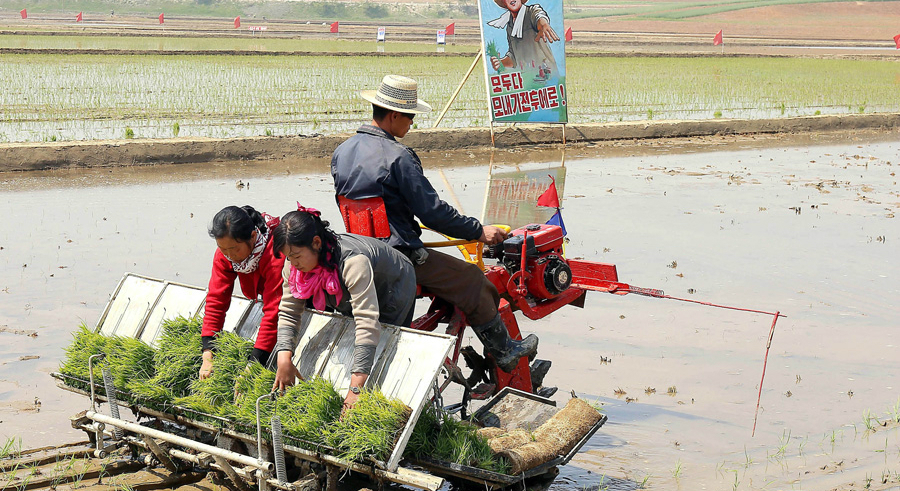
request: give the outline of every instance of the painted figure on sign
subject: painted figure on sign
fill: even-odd
[[[507,54],[501,58],[491,56],[491,63],[494,69],[499,71],[501,67],[537,71],[537,67],[547,63],[555,71],[557,64],[548,44],[560,39],[550,25],[550,17],[539,4],[525,5],[528,0],[494,0],[497,5],[506,10],[500,17],[487,23],[492,27],[506,30],[507,34],[508,48]]]

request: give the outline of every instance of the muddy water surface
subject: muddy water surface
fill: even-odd
[[[900,412],[900,352],[898,296],[900,292],[900,221],[900,191],[895,173],[900,162],[900,137],[868,133],[799,139],[759,138],[676,140],[570,148],[564,158],[560,150],[438,153],[423,156],[427,174],[446,200],[472,215],[506,213],[514,227],[547,214],[523,204],[513,213],[484,196],[503,179],[545,179],[549,172],[561,180],[564,219],[569,233],[568,256],[617,264],[620,281],[643,287],[659,288],[674,296],[781,313],[769,358],[755,438],[750,436],[771,317],[662,299],[590,293],[585,309],[566,308],[540,321],[519,320],[522,330],[540,335],[540,357],[554,361],[545,383],[561,387],[557,399],[563,403],[571,391],[602,404],[610,420],[557,479],[555,489],[613,488],[706,489],[829,489],[847,484],[895,486],[900,464],[900,442],[896,429],[866,430],[890,417],[887,412]],[[326,161],[297,161],[259,164],[233,163],[0,175],[0,206],[4,217],[0,243],[0,438],[21,435],[27,447],[78,439],[67,418],[86,406],[86,400],[56,388],[47,374],[56,369],[75,326],[95,323],[121,275],[129,271],[196,285],[207,283],[214,243],[205,233],[209,220],[222,206],[248,203],[275,215],[289,211],[296,201],[320,209],[334,223],[339,223]]]

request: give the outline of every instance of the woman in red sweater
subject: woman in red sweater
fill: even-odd
[[[278,225],[278,219],[260,213],[248,205],[243,207],[229,206],[217,213],[209,227],[209,235],[216,240],[218,248],[214,255],[212,271],[207,294],[202,331],[202,352],[203,361],[199,374],[200,379],[208,378],[212,372],[213,340],[223,328],[226,313],[230,306],[235,279],[239,279],[242,294],[252,300],[262,299],[263,315],[251,358],[265,365],[276,343],[279,306],[282,295],[282,273],[284,257],[276,258],[273,251],[269,230]]]

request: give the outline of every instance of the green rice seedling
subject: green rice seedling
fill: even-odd
[[[155,350],[141,340],[133,338],[116,337],[107,339],[107,359],[115,386],[122,391],[132,382],[149,380],[155,373],[155,367],[154,362]]]
[[[651,474],[647,474],[643,479],[639,486],[638,485],[639,489],[646,489],[647,484],[650,478],[651,478]]]
[[[128,127],[126,127],[125,130],[125,138],[128,139],[133,139],[134,137],[134,132],[132,128]]]
[[[343,400],[329,381],[318,377],[307,381],[303,381],[289,388],[282,397],[278,399],[277,412],[281,420],[285,433],[291,436],[313,444],[326,444],[323,429],[340,418]]]
[[[390,400],[377,390],[363,390],[354,406],[327,430],[326,443],[339,451],[339,457],[347,460],[358,461],[365,457],[370,457],[384,461],[389,455],[411,412],[409,407],[397,400]]]
[[[156,372],[152,378],[146,381],[137,381],[128,385],[128,390],[139,398],[148,399],[150,403],[161,404],[169,403],[176,398],[188,395],[190,385],[198,376],[199,369],[202,362],[201,353],[202,346],[200,332],[203,318],[196,316],[189,319],[182,317],[165,321],[154,358],[154,364]]]
[[[434,407],[429,405],[421,413],[408,442],[404,454],[407,456],[418,458],[430,456],[434,446],[434,442],[439,430],[439,421],[437,413]]]
[[[234,404],[227,406],[227,411],[220,411],[221,415],[230,417],[240,424],[255,427],[256,423],[256,400],[263,395],[270,393],[275,380],[275,373],[269,370],[254,360],[246,368],[237,378],[234,388],[235,393],[238,394]],[[260,408],[262,421],[266,422],[270,420],[273,413],[274,404],[261,404]]]
[[[8,438],[2,447],[0,447],[0,460],[8,458],[17,458],[21,451],[22,441],[21,437],[11,437],[13,438]]]
[[[867,409],[863,415],[863,422],[868,432],[874,431],[875,424],[880,424],[877,418],[871,411],[872,410]]]
[[[101,334],[94,332],[82,323],[76,330],[73,336],[74,340],[65,350],[65,358],[60,368],[60,373],[87,380],[91,377],[88,367],[89,358],[94,355],[105,353],[109,339]],[[93,364],[94,380],[102,380],[102,373],[98,363]]]
[[[177,121],[173,123],[172,128],[173,132],[173,136],[176,137],[179,135],[180,131],[180,125]]]
[[[414,457],[429,457],[448,462],[470,466],[504,474],[509,472],[508,462],[494,455],[486,439],[479,435],[476,427],[468,423],[457,420],[448,414],[436,411],[433,407],[428,407],[422,412],[406,447],[405,454]]]
[[[678,461],[677,459],[675,466],[672,471],[672,473],[673,477],[677,480],[679,480],[683,472],[683,465],[680,459]]]
[[[717,119],[722,118],[722,111],[720,110],[716,110],[713,115],[713,117]]]
[[[190,395],[175,400],[176,404],[212,414],[217,414],[216,407],[227,405],[233,403],[235,396],[235,384],[238,377],[248,365],[248,358],[252,350],[253,342],[242,338],[234,333],[221,332],[214,341],[215,353],[213,359],[213,370],[211,376],[205,380],[195,379],[190,386]]]
[[[887,414],[890,416],[891,421],[896,423],[900,423],[900,398],[898,398],[897,402],[892,406]]]

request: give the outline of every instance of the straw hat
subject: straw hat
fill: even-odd
[[[395,75],[385,75],[377,91],[373,90],[364,90],[359,93],[363,98],[375,105],[388,109],[404,113],[420,114],[430,112],[432,109],[430,105],[417,98],[417,84],[415,80],[406,77]]]

